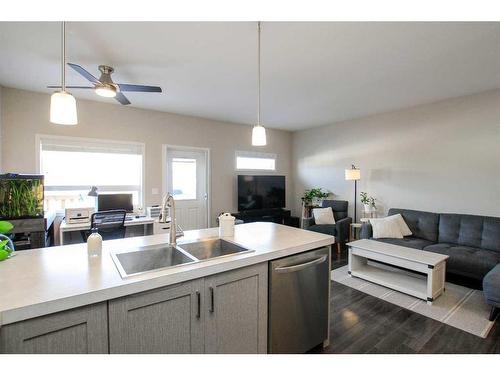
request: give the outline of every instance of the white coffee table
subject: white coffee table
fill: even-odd
[[[429,305],[444,291],[446,261],[449,256],[372,240],[362,239],[347,243],[349,247],[348,263],[349,275],[356,277],[426,300]],[[401,272],[397,269],[389,267],[378,267],[368,264],[369,259],[408,270],[420,272],[420,276],[413,274]]]

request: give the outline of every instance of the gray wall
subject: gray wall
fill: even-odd
[[[380,214],[385,214],[389,207],[398,207],[443,212],[452,212],[500,216],[500,90],[480,94],[448,100],[395,112],[382,114],[294,133],[293,140],[293,162],[296,196],[300,197],[304,189],[317,186],[333,191],[335,198],[349,200],[352,217],[354,188],[353,181],[344,181],[344,170],[353,163],[362,170],[358,191],[366,191],[377,198]],[[295,211],[299,212],[300,201],[296,198]],[[358,195],[358,212],[360,204]]]
[[[2,111],[1,115],[2,127],[1,151],[3,163],[3,172],[32,173],[37,171],[36,161],[35,134],[48,134],[141,142],[146,143],[145,190],[146,205],[160,204],[161,195],[152,195],[152,188],[162,189],[162,144],[211,148],[212,188],[212,220],[220,211],[237,210],[235,156],[235,150],[269,152],[278,154],[277,173],[287,176],[288,192],[287,203],[291,203],[291,132],[268,129],[268,146],[255,148],[251,146],[251,126],[239,125],[192,117],[84,100],[77,100],[79,124],[73,127],[54,125],[49,122],[49,112],[50,96],[48,95],[4,87],[1,103]]]

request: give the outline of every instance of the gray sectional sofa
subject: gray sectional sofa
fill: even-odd
[[[496,285],[496,280],[500,280],[500,266],[496,266],[500,264],[500,218],[460,214],[436,213],[404,209],[391,208],[387,215],[401,214],[409,227],[413,234],[402,239],[376,239],[379,241],[447,255],[449,256],[447,263],[447,280],[465,284],[470,286],[470,281],[474,282],[474,287],[481,287],[485,276],[489,275],[486,279],[485,297],[490,304],[495,305],[491,303],[492,299],[499,299],[500,284]],[[369,223],[362,224],[360,238],[372,238],[372,229]],[[494,297],[490,292],[496,291]],[[500,301],[496,302],[500,305]]]
[[[500,218],[459,214],[442,214],[420,211],[393,208],[389,210],[388,215],[401,214],[414,235],[398,239],[377,239],[380,241],[443,254],[451,256],[447,262],[447,273],[482,281],[485,275],[500,262]],[[371,224],[364,223],[361,230],[361,238],[372,238]]]

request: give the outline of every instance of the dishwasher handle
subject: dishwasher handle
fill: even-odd
[[[329,256],[325,255],[323,256],[307,262],[291,266],[281,267],[277,267],[274,271],[278,273],[286,273],[299,271],[311,266],[316,265],[322,263],[326,261],[328,257]]]

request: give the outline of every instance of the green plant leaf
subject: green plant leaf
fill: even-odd
[[[0,242],[0,249],[5,249],[5,248],[9,241],[7,240],[3,240],[1,241]]]
[[[0,221],[0,233],[8,233],[13,229],[13,225],[10,222],[6,221]]]
[[[0,261],[2,261],[8,258],[10,253],[5,250],[0,250]]]

